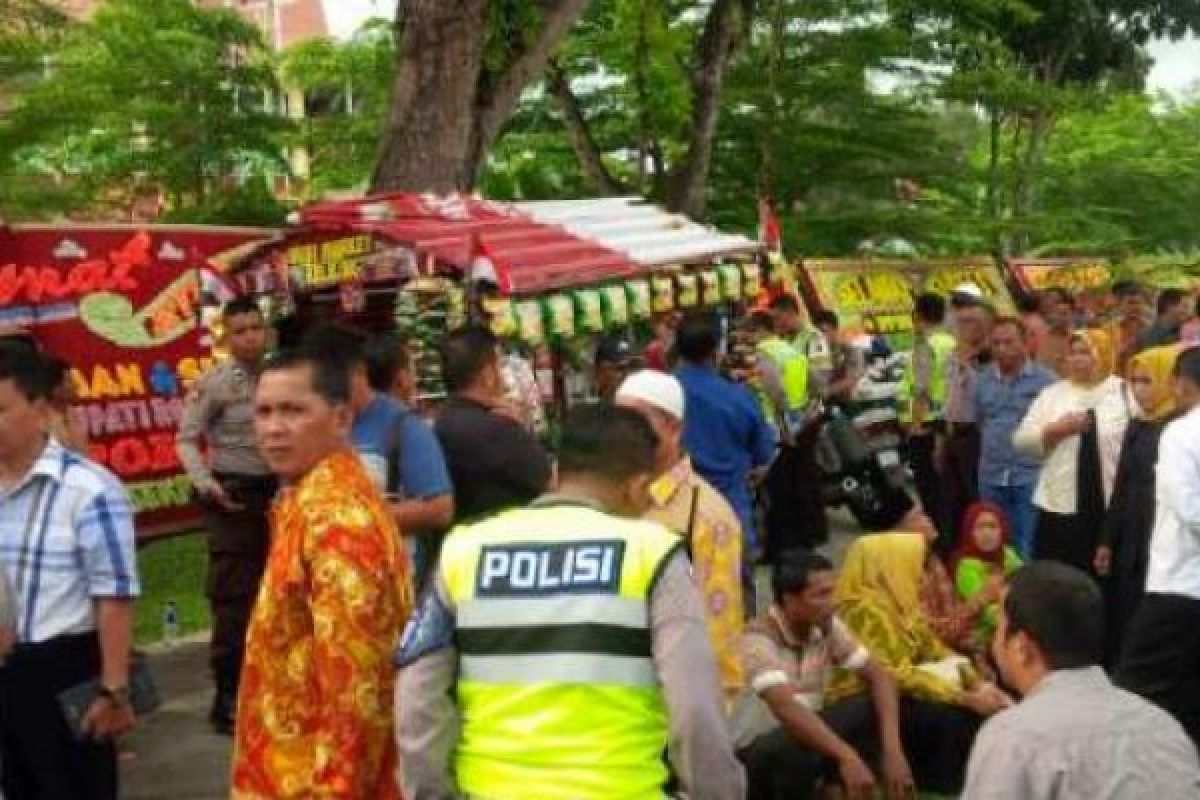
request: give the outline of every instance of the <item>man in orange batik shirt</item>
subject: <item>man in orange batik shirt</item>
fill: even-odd
[[[344,366],[319,353],[302,351],[279,355],[264,368],[255,396],[255,430],[262,456],[285,484],[271,514],[272,543],[267,567],[248,633],[237,720],[232,796],[237,800],[329,799],[388,800],[399,798],[393,730],[393,649],[412,608],[409,564],[388,507],[347,441],[350,424],[349,377]]]

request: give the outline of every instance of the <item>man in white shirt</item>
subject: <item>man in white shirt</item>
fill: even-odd
[[[1116,675],[1118,684],[1139,694],[1171,712],[1184,727],[1194,742],[1200,744],[1200,609],[1200,348],[1191,348],[1179,356],[1174,373],[1178,407],[1188,412],[1167,427],[1161,438],[1156,476],[1157,513],[1152,535],[1145,596],[1134,619]]]

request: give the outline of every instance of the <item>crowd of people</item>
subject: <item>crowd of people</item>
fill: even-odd
[[[711,799],[908,796],[917,790],[972,799],[1200,797],[1200,349],[1185,347],[1192,325],[1183,293],[1162,291],[1151,322],[1142,288],[1119,284],[1114,319],[1083,319],[1070,294],[1051,290],[1019,317],[997,316],[974,286],[914,298],[915,348],[897,398],[917,497],[898,487],[884,501],[877,530],[862,532],[835,568],[818,455],[826,408],[850,401],[866,365],[829,311],[807,322],[797,299],[783,295],[745,320],[749,369],[731,369],[730,325],[704,312],[661,322],[644,354],[623,338],[601,340],[595,355],[596,400],[558,418],[553,447],[531,374],[479,320],[439,342],[446,397],[429,420],[418,409],[414,360],[404,338],[320,322],[278,347],[256,301],[236,298],[221,313],[226,358],[190,387],[176,443],[208,528],[213,730],[234,736],[233,798],[598,798],[679,795]],[[88,456],[66,410],[67,370],[26,336],[0,340],[0,647],[0,782],[6,798],[116,798],[115,739],[135,724],[130,692],[132,607],[138,588],[132,506],[120,482]],[[62,710],[62,696],[86,683],[92,694],[76,726]],[[759,598],[758,567],[770,569],[769,593]]]

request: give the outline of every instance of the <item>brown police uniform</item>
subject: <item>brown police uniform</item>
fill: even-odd
[[[253,427],[253,394],[258,375],[232,358],[215,366],[194,384],[187,397],[176,443],[180,458],[198,491],[199,501],[209,535],[209,568],[206,589],[213,617],[210,660],[218,693],[213,710],[214,723],[230,721],[234,707],[247,627],[266,562],[268,546],[267,512],[278,485],[256,448]],[[208,502],[201,491],[218,483],[230,499],[244,508],[231,512]]]

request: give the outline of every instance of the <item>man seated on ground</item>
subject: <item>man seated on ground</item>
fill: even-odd
[[[889,672],[874,660],[833,612],[834,571],[830,560],[806,550],[793,550],[781,556],[772,576],[774,601],[765,615],[751,624],[743,638],[742,655],[749,688],[739,700],[733,726],[740,757],[748,770],[749,800],[802,800],[812,796],[823,773],[836,774],[851,797],[869,797],[878,785],[869,765],[878,755],[888,797],[909,797],[913,788],[913,777],[901,743],[897,691]],[[825,707],[824,690],[834,666],[858,672],[870,686],[870,697],[859,696]]]
[[[1179,724],[1170,715],[1133,694],[1113,686],[1100,666],[1103,646],[1103,598],[1097,586],[1083,572],[1059,563],[1039,562],[1017,571],[1002,603],[992,651],[1004,679],[1025,698],[1018,706],[989,720],[978,736],[971,757],[963,800],[1169,800],[1200,797],[1200,766],[1195,749]]]

